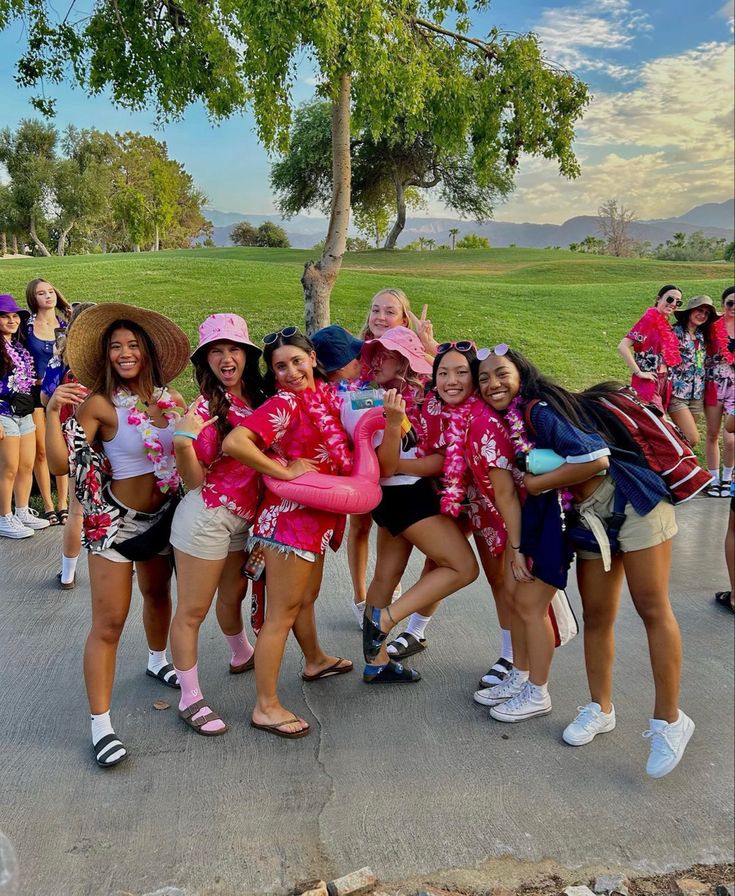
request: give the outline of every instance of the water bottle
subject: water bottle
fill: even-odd
[[[559,455],[551,449],[545,449],[533,448],[528,452],[517,455],[516,464],[522,471],[537,475],[553,471],[565,463],[565,458]]]

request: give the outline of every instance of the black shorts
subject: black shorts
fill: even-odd
[[[735,496],[731,496],[730,501],[730,512],[735,513]]]
[[[35,385],[31,387],[31,394],[33,398],[34,406],[34,410],[40,408],[44,407],[41,401],[41,385]]]
[[[424,519],[441,514],[439,496],[431,479],[423,478],[414,483],[407,485],[384,486],[382,490],[383,497],[378,505],[372,512],[372,516],[378,526],[386,528],[394,537],[399,535],[412,525]]]

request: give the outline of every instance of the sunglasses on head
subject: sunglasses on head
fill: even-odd
[[[477,351],[477,359],[482,362],[492,355],[499,357],[506,355],[510,348],[507,344],[501,343],[492,348],[482,348]]]
[[[682,307],[683,301],[672,296],[667,296],[664,300],[667,305],[671,305],[674,304],[676,308]]]
[[[267,334],[262,340],[264,345],[267,346],[273,344],[280,338],[289,338],[301,332],[297,326],[289,326],[278,331]]]
[[[451,350],[455,350],[461,353],[465,353],[476,349],[476,346],[474,342],[470,340],[461,340],[459,341],[454,341],[444,342],[438,345],[436,349],[436,356],[441,355]]]

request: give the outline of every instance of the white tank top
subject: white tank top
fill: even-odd
[[[117,432],[111,441],[102,441],[112,468],[112,478],[117,481],[155,472],[151,461],[147,457],[141,436],[136,428],[127,422],[129,408],[115,406],[118,420]],[[173,434],[176,420],[171,420],[166,428],[156,428],[156,433],[160,441],[165,455],[172,452]]]

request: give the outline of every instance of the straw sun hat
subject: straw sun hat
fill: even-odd
[[[181,328],[170,319],[156,312],[121,303],[102,303],[86,310],[76,325],[70,328],[67,343],[67,359],[74,374],[83,385],[92,386],[104,362],[103,353],[103,335],[111,324],[118,320],[129,320],[139,326],[148,336],[156,349],[165,385],[174,380],[187,366],[191,349],[188,338]]]

